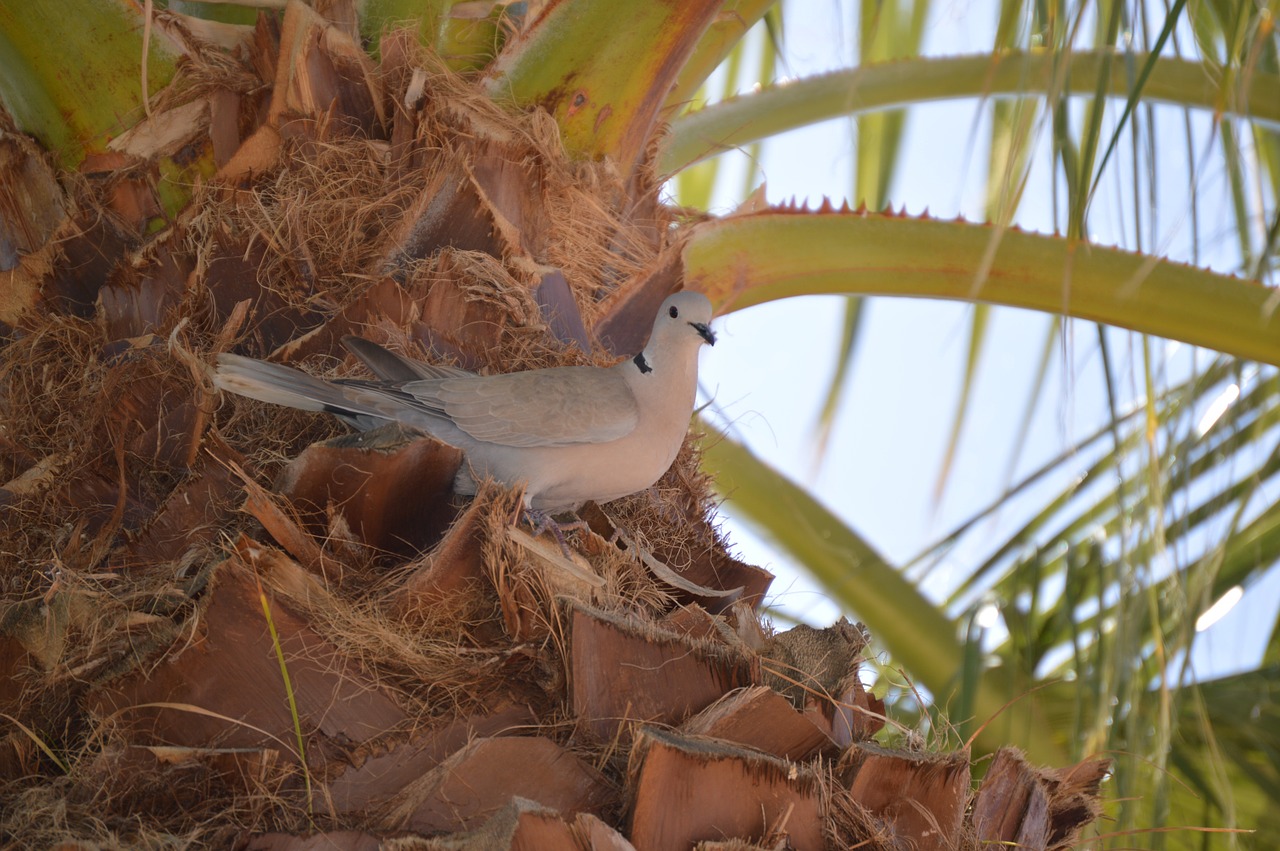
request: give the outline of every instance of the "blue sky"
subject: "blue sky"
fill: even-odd
[[[895,563],[902,563],[1003,491],[1011,451],[1052,319],[1040,314],[1001,308],[993,311],[982,367],[946,495],[935,503],[934,489],[956,407],[967,351],[971,309],[963,304],[897,299],[871,300],[855,368],[828,452],[819,462],[814,455],[814,423],[833,371],[844,309],[838,298],[814,297],[760,306],[718,320],[719,343],[702,356],[702,385],[729,429],[769,463],[801,482]],[[982,218],[987,129],[982,110],[973,101],[931,104],[912,111],[903,156],[889,198],[910,213]],[[1068,322],[1018,469],[1023,473],[1065,450],[1106,420],[1105,398],[1095,325]],[[853,181],[854,123],[840,119],[790,133],[767,144],[757,166],[771,202],[850,198]],[[1256,666],[1266,634],[1255,625],[1275,623],[1280,574],[1276,569],[1203,637],[1195,661],[1200,677]],[[803,76],[849,65],[854,4],[792,4],[804,7],[787,18],[785,75]],[[841,613],[811,580],[733,519],[731,500],[725,507],[726,525],[742,556],[777,572],[772,603],[790,617],[827,624]],[[926,30],[925,53],[944,54],[977,50],[990,41],[997,6],[987,2],[940,5]],[[1155,212],[1176,211],[1155,223],[1161,250],[1190,261],[1189,224],[1176,217],[1186,206],[1188,180],[1160,177]],[[1019,221],[1025,228],[1053,231],[1052,158],[1045,153],[1032,173]],[[1104,185],[1091,218],[1094,238],[1105,245],[1128,242],[1124,186]],[[730,154],[713,212],[728,212],[737,202],[747,162],[743,154]],[[1197,187],[1207,210],[1226,209],[1226,181],[1210,167],[1202,173]],[[1142,357],[1138,336],[1116,331],[1109,338],[1121,375]],[[1035,510],[1090,460],[1085,456],[1029,495],[1022,512]],[[1204,353],[1157,341],[1157,355],[1174,372],[1205,361]],[[1200,262],[1230,271],[1231,254],[1216,250],[1211,231],[1200,246]],[[1209,123],[1192,128],[1196,156],[1212,166]],[[1157,132],[1183,138],[1181,113],[1157,116]],[[929,583],[935,595],[948,587],[949,567],[945,562]],[[1017,509],[998,517],[992,535],[1011,530]],[[1132,382],[1119,388],[1127,402],[1142,395]],[[958,566],[977,553],[960,550],[949,556]],[[1118,148],[1117,164],[1124,167],[1129,153]],[[1043,130],[1038,144],[1047,153],[1048,132]]]

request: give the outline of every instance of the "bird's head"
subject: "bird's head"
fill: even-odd
[[[642,374],[651,374],[655,364],[675,365],[680,369],[689,369],[696,373],[696,351],[703,343],[714,344],[715,336],[709,326],[712,316],[712,308],[708,299],[700,293],[682,290],[669,296],[662,302],[654,321],[654,326],[645,349],[633,359]]]
[[[666,344],[678,344],[682,341],[690,342],[696,337],[699,345],[703,342],[714,346],[716,336],[709,327],[712,317],[712,307],[705,295],[692,291],[680,291],[669,296],[664,300],[656,316],[651,341],[661,340]]]

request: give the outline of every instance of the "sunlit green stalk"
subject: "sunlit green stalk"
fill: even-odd
[[[709,295],[720,311],[731,311],[785,297],[813,294],[865,294],[954,299],[1007,305],[1080,318],[1176,340],[1267,363],[1280,364],[1280,314],[1273,291],[1254,283],[1144,255],[1015,230],[1003,231],[986,279],[974,280],[994,237],[991,228],[959,222],[902,216],[774,211],[733,217],[702,225],[692,234],[683,252],[687,283]]]
[[[1045,94],[1054,90],[1057,64],[1067,62],[1066,79],[1072,93],[1089,94],[1105,89],[1115,97],[1128,96],[1131,84],[1124,61],[1146,62],[1146,55],[1136,53],[1121,60],[1112,51],[1078,51],[1066,56],[1047,52],[1012,51],[1004,54],[901,60],[869,65],[802,80],[785,82],[675,119],[657,160],[660,173],[672,174],[698,160],[788,130],[843,115],[909,106],[936,100]],[[1219,71],[1208,63],[1162,57],[1155,62],[1141,94],[1143,101],[1175,104],[1239,116],[1280,128],[1280,75],[1257,70],[1238,79],[1234,88],[1223,88]],[[1100,86],[1103,72],[1110,73],[1110,86]]]

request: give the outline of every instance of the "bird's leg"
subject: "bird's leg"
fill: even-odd
[[[568,531],[580,530],[589,528],[585,522],[578,518],[568,523],[561,523],[554,519],[550,512],[530,507],[524,506],[522,512],[523,517],[529,522],[535,537],[546,531],[550,531],[566,557],[572,560],[571,552],[564,534]]]

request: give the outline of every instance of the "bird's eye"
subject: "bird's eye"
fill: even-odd
[[[677,318],[679,314],[678,308],[674,305],[669,308],[669,314],[671,318]]]

